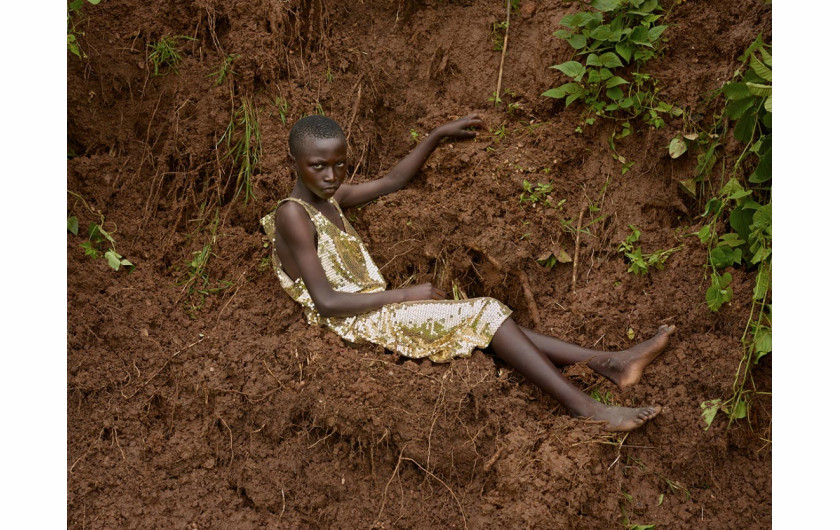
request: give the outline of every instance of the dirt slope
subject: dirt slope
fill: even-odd
[[[578,133],[581,106],[566,108],[539,94],[564,81],[550,66],[572,58],[572,50],[552,33],[577,3],[524,1],[511,20],[502,106],[491,104],[501,54],[492,50],[491,25],[505,19],[504,1],[344,2],[331,0],[167,1],[104,0],[99,6],[85,5],[78,25],[85,61],[68,54],[68,186],[103,215],[119,252],[137,266],[131,274],[85,256],[82,237],[68,233],[68,525],[73,528],[437,527],[502,528],[611,528],[634,523],[677,528],[767,528],[771,520],[770,398],[756,400],[749,423],[717,421],[705,431],[699,403],[729,395],[749,308],[752,274],[734,269],[735,300],[715,315],[705,306],[704,247],[689,233],[698,230],[700,206],[676,184],[693,172],[693,154],[672,162],[666,148],[683,123],[675,119],[659,130],[644,128],[619,143],[619,152],[635,165],[624,175],[607,144],[613,123],[600,121]],[[589,347],[620,350],[652,334],[662,322],[678,325],[671,347],[635,387],[622,392],[579,366],[566,371],[579,385],[622,404],[661,403],[665,410],[654,422],[626,437],[604,435],[596,426],[572,419],[547,396],[484,353],[443,366],[398,359],[376,347],[347,344],[328,331],[308,327],[267,266],[268,249],[258,221],[294,184],[284,163],[288,130],[295,119],[320,109],[344,125],[351,145],[353,183],[380,176],[413,146],[411,131],[422,133],[450,118],[478,110],[489,128],[477,141],[441,145],[409,188],[348,213],[390,284],[432,281],[446,290],[498,298],[514,309],[516,321]],[[663,98],[703,117],[704,101],[737,69],[737,57],[761,31],[770,42],[770,7],[759,1],[670,2],[664,53],[644,69],[659,79]],[[262,155],[251,201],[237,196],[223,135],[243,96],[259,107]],[[645,249],[681,247],[661,270],[640,278],[629,273],[617,246],[629,233],[628,223],[640,228]],[[152,77],[146,58],[149,45],[164,36],[184,35],[179,71]],[[571,262],[546,269],[533,259],[560,248],[574,255],[575,233],[563,229],[562,218],[577,221],[580,211],[590,232],[581,236],[574,294]],[[566,199],[562,211],[520,205],[523,179],[553,184],[552,201]],[[209,242],[206,295],[184,291],[191,259]],[[71,194],[67,214],[79,217],[81,232],[98,218]],[[772,360],[768,355],[754,373],[758,390],[770,391]],[[213,75],[227,55],[235,55],[234,74],[218,86]]]

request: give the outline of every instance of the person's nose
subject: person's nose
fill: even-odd
[[[334,168],[328,166],[326,169],[324,179],[327,182],[334,182],[336,179]]]

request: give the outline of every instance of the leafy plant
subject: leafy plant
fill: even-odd
[[[492,51],[502,51],[503,46],[504,34],[508,26],[508,22],[493,22],[491,26],[491,33]]]
[[[218,86],[222,84],[229,75],[235,74],[232,67],[235,59],[239,57],[239,54],[231,55],[224,57],[222,64],[218,70],[207,76],[216,78],[215,83]]]
[[[410,134],[411,138],[414,143],[419,143],[420,139],[420,133],[414,129],[411,129]]]
[[[662,35],[668,26],[659,24],[662,8],[658,0],[593,0],[591,6],[595,11],[575,12],[563,18],[560,23],[565,29],[558,30],[554,35],[567,41],[584,62],[572,60],[552,66],[573,80],[544,92],[542,96],[564,99],[567,106],[580,99],[592,113],[598,116],[626,120],[641,116],[645,122],[657,129],[664,124],[663,115],[680,116],[683,110],[659,100],[655,78],[638,71],[647,61],[656,56]],[[592,124],[591,117],[584,122]]]
[[[242,97],[240,106],[234,110],[227,128],[222,138],[226,138],[228,151],[224,157],[231,158],[234,170],[237,174],[236,187],[236,196],[245,191],[245,203],[254,196],[252,188],[252,177],[259,167],[262,152],[258,110],[250,99]]]
[[[131,272],[135,269],[135,265],[116,251],[116,242],[113,236],[114,230],[106,231],[104,227],[106,223],[102,213],[90,207],[81,196],[73,192],[67,192],[81,200],[85,207],[93,214],[99,218],[99,222],[91,222],[88,227],[88,239],[80,244],[86,255],[94,259],[102,258],[106,260],[109,266],[117,272],[121,267],[125,267]],[[79,220],[75,215],[67,218],[67,230],[74,235],[78,235],[79,227]]]
[[[163,36],[160,40],[147,46],[150,50],[147,56],[147,60],[152,65],[154,77],[166,74],[170,69],[178,75],[177,65],[182,59],[177,43],[178,39],[187,40],[196,40],[186,36]],[[164,67],[168,70],[162,74],[160,72]]]
[[[629,261],[630,265],[627,271],[639,275],[647,274],[653,269],[663,270],[665,261],[674,253],[682,249],[682,245],[672,248],[655,250],[653,253],[643,253],[641,246],[637,244],[640,238],[641,234],[640,230],[632,225],[628,225],[632,231],[619,246],[619,252],[624,253],[625,258]]]
[[[86,56],[79,46],[78,36],[85,34],[76,29],[76,22],[78,18],[82,14],[82,10],[85,0],[73,0],[68,4],[67,17],[67,50],[81,59]],[[98,5],[102,0],[86,0],[90,5]]]
[[[755,279],[751,295],[750,315],[741,337],[742,357],[735,375],[732,396],[725,401],[713,400],[702,404],[704,420],[710,425],[718,410],[723,410],[732,420],[747,417],[751,396],[755,390],[751,375],[751,368],[772,350],[772,325],[770,295],[770,280],[772,273],[772,205],[771,188],[772,166],[772,58],[769,47],[759,36],[739,58],[746,69],[743,74],[736,72],[734,79],[723,86],[721,93],[726,100],[722,115],[716,121],[711,132],[700,132],[697,141],[700,150],[694,183],[706,184],[718,162],[716,150],[728,137],[730,130],[734,139],[744,146],[735,162],[728,168],[725,156],[720,162],[722,187],[707,200],[703,214],[706,222],[696,234],[702,243],[708,246],[707,265],[710,270],[710,285],[706,292],[706,302],[711,311],[718,311],[736,295],[731,288],[732,274],[725,270],[736,266],[755,270]]]
[[[523,180],[523,191],[520,195],[519,200],[520,204],[530,204],[533,208],[537,204],[541,202],[548,206],[552,206],[547,196],[554,190],[552,184],[548,183],[537,183],[533,184],[527,180]]]

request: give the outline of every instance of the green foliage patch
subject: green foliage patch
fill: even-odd
[[[742,357],[735,375],[732,396],[725,400],[718,399],[702,402],[701,407],[704,420],[710,426],[718,411],[722,410],[733,420],[746,417],[755,388],[751,374],[752,367],[772,351],[772,310],[770,294],[772,270],[772,57],[769,46],[759,36],[740,57],[745,72],[737,71],[732,81],[726,83],[720,92],[725,101],[724,109],[710,131],[702,131],[694,136],[699,152],[695,178],[683,186],[691,193],[696,193],[696,184],[711,186],[712,170],[721,166],[720,182],[726,182],[706,199],[703,215],[705,223],[695,235],[707,246],[707,266],[710,271],[710,284],[706,292],[706,302],[711,311],[718,312],[734,298],[731,269],[740,268],[755,271],[749,318],[742,335]],[[730,135],[743,147],[737,159],[729,167],[725,158],[719,160],[717,151]]]
[[[643,253],[641,246],[638,242],[641,236],[640,230],[633,225],[628,225],[631,230],[631,232],[619,246],[619,252],[623,253],[630,265],[627,271],[637,275],[644,275],[649,273],[652,269],[662,270],[667,259],[676,252],[682,249],[682,245],[676,247],[665,249],[659,249],[651,253]]]
[[[589,111],[600,117],[627,120],[641,116],[646,123],[657,128],[664,126],[664,115],[681,116],[682,110],[657,98],[656,80],[648,74],[642,73],[638,70],[657,54],[663,34],[668,26],[660,23],[662,7],[658,0],[593,0],[591,6],[595,11],[574,12],[560,20],[562,28],[553,34],[568,42],[580,60],[571,60],[551,67],[569,77],[571,81],[544,92],[543,96],[564,100],[567,107],[577,100],[583,101]],[[589,117],[584,123],[591,125],[594,121]]]
[[[253,175],[259,169],[262,150],[258,110],[252,100],[246,97],[242,97],[240,106],[234,109],[225,132],[220,140],[225,139],[228,150],[224,157],[232,159],[233,171],[237,174],[236,187],[236,197],[244,190],[244,200],[246,204],[249,198],[253,198],[252,179]]]

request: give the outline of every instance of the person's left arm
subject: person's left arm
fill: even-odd
[[[415,175],[443,138],[468,139],[474,138],[477,133],[470,128],[481,126],[482,122],[474,113],[467,116],[440,126],[432,130],[426,138],[422,141],[385,176],[379,179],[355,185],[342,185],[335,194],[335,198],[341,207],[345,208],[360,205],[403,188]]]

